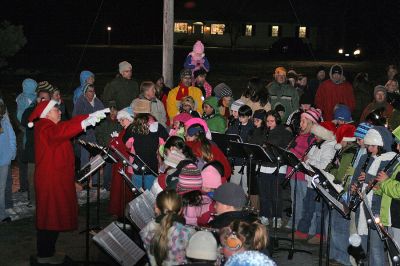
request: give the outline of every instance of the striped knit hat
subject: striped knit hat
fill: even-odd
[[[364,122],[362,123],[360,123],[356,129],[355,134],[354,132],[354,137],[362,139],[364,139],[365,135],[367,134],[368,130],[372,128],[372,125],[368,123]]]
[[[199,170],[195,164],[191,163],[182,168],[182,169],[179,175],[178,183],[176,189],[177,193],[182,195],[189,192],[197,190],[201,190],[202,186],[202,179],[200,170]]]
[[[54,87],[47,81],[41,81],[40,83],[39,81],[37,88],[36,87],[36,92],[46,91],[47,92],[52,93],[54,91]]]
[[[301,116],[302,117],[306,118],[313,122],[315,124],[317,124],[321,122],[321,110],[319,109],[312,108],[308,110],[307,111],[302,113]]]
[[[231,104],[231,110],[234,111],[238,111],[240,107],[244,105],[245,103],[241,100],[240,99],[235,101]]]

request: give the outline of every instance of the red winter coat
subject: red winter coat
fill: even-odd
[[[125,184],[125,202],[124,199],[124,185],[123,178],[118,171],[123,166],[121,161],[117,162],[119,163],[114,163],[112,167],[112,176],[110,192],[110,200],[108,208],[108,212],[120,218],[124,216],[124,211],[126,206],[133,198],[133,193],[129,186]],[[127,158],[130,158],[125,144],[122,139],[125,134],[126,130],[127,129],[123,129],[119,134],[117,138],[112,138],[110,145],[112,145],[117,149]],[[129,176],[131,175],[127,171],[127,175]]]
[[[37,229],[42,230],[67,231],[77,229],[78,225],[78,207],[75,187],[74,172],[75,161],[73,149],[70,139],[78,134],[82,131],[81,121],[88,117],[88,115],[79,115],[68,121],[60,122],[56,124],[49,119],[43,118],[36,122],[34,128],[35,158],[36,165],[34,178],[35,182],[36,198],[36,223]]]
[[[321,83],[318,89],[316,94],[315,101],[316,107],[322,110],[322,114],[325,121],[330,121],[334,119],[333,114],[334,114],[333,110],[336,104],[340,104],[339,103],[347,105],[351,111],[354,111],[355,105],[355,99],[352,86],[349,82],[345,81],[339,84],[335,84],[330,79]]]

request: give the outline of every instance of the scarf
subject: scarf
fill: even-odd
[[[186,86],[181,83],[179,85],[178,92],[176,96],[176,100],[179,101],[181,101],[182,98],[188,96],[189,94],[189,87]]]

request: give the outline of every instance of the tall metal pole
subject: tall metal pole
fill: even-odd
[[[168,87],[172,87],[174,85],[173,76],[173,60],[174,52],[173,48],[174,22],[174,0],[164,0],[163,3],[163,56],[163,67],[162,71],[165,83]]]

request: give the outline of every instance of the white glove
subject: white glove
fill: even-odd
[[[90,126],[95,126],[97,122],[98,122],[96,117],[90,117],[89,115],[89,117],[82,121],[81,124],[82,129],[86,132],[86,128]]]
[[[88,115],[90,116],[88,117],[95,117],[99,122],[102,118],[103,120],[106,116],[106,113],[109,113],[110,111],[109,107],[92,113]]]
[[[115,131],[113,132],[109,135],[113,138],[118,137],[119,136],[118,132]]]

